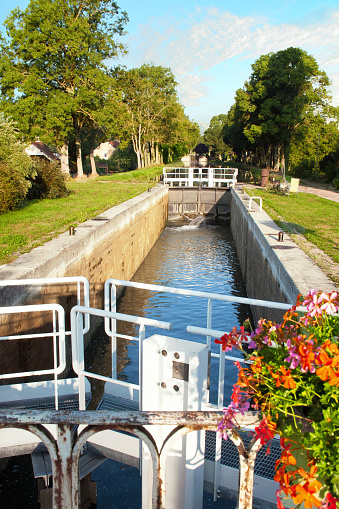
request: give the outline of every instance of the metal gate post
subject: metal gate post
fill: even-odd
[[[193,168],[189,168],[188,171],[188,187],[193,187]]]
[[[239,435],[235,439],[234,434],[231,439],[238,449],[239,457],[239,481],[238,502],[237,509],[252,509],[253,493],[254,467],[256,456],[261,446],[260,440],[252,440],[252,441],[247,451],[242,440]]]
[[[73,425],[63,424],[59,424],[57,430],[57,458],[55,459],[51,458],[53,466],[53,509],[78,509],[72,506],[72,482],[79,482],[79,474],[78,469],[73,468],[72,452],[73,442]]]

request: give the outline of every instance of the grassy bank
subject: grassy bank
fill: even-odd
[[[70,225],[75,226],[114,206],[138,195],[155,185],[155,178],[162,173],[162,167],[154,167],[152,168],[107,176],[85,179],[80,181],[70,180],[67,185],[70,195],[67,197],[54,200],[34,200],[23,203],[21,207],[16,210],[0,215],[0,264],[8,263],[20,255],[44,243],[68,229]]]
[[[325,263],[339,264],[339,207],[337,202],[331,201],[312,194],[304,193],[289,196],[280,194],[272,190],[252,189],[246,189],[249,194],[262,197],[263,201],[263,208],[279,226],[283,230],[290,234],[293,239],[313,258],[312,254],[304,243],[300,241],[300,237],[304,237],[306,240],[314,245],[331,259]],[[338,283],[337,272],[333,270],[333,267],[327,267],[332,270],[326,270],[327,274]],[[321,268],[324,269],[321,262],[321,255],[319,260]]]

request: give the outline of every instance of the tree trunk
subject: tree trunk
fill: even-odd
[[[96,166],[94,156],[94,150],[92,147],[90,150],[90,159],[92,174],[92,176],[98,176],[97,169],[96,171]]]
[[[132,137],[133,148],[135,153],[137,157],[137,167],[138,169],[142,168],[141,151],[139,146],[138,143],[137,137],[134,135]]]
[[[290,147],[290,143],[285,143],[284,146],[284,157],[285,161],[283,177],[285,182],[286,176],[287,171],[288,173],[289,165]]]
[[[61,169],[62,173],[68,174],[69,175],[70,173],[69,168],[68,149],[68,142],[65,141],[64,145],[61,147],[60,151],[60,155]]]
[[[77,160],[77,169],[78,177],[81,178],[84,176],[83,168],[82,163],[81,144],[80,131],[78,123],[76,118],[74,115],[73,119],[73,123],[75,135],[76,156]]]
[[[285,183],[285,145],[283,146],[282,155],[282,172],[283,180]]]

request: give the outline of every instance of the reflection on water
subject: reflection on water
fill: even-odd
[[[153,284],[239,296],[245,296],[245,291],[236,254],[235,247],[229,227],[208,225],[196,227],[187,226],[177,227],[167,227],[133,278],[137,282]],[[155,333],[190,340],[204,342],[205,338],[186,333],[186,325],[206,327],[207,311],[207,299],[158,293],[128,287],[119,303],[118,312],[172,322],[174,328],[170,331],[146,327],[146,338]],[[240,326],[250,314],[249,307],[239,304],[213,301],[212,328],[219,330],[229,330],[234,326]],[[118,339],[118,378],[138,384],[138,342]],[[101,330],[86,352],[86,364],[92,372],[100,369],[100,373],[109,375],[111,370],[110,342]],[[210,398],[212,402],[216,401],[217,359],[212,359],[211,382],[211,391]],[[226,367],[228,376],[225,388],[225,394],[229,394],[236,377],[236,369],[230,361]],[[118,322],[118,333],[137,336],[137,329],[129,324]],[[218,348],[213,341],[212,350],[216,352]]]

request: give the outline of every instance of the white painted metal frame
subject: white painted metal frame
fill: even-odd
[[[0,280],[0,287],[13,286],[41,286],[57,284],[77,283],[77,305],[82,305],[82,293],[83,295],[83,305],[90,308],[89,293],[89,283],[86,277],[80,276],[75,277],[46,278],[31,279],[9,280]],[[84,333],[88,332],[90,325],[90,320],[89,315],[85,316]],[[66,335],[70,335],[72,333],[69,331],[65,331]]]
[[[202,298],[207,300],[206,333],[206,343],[211,351],[211,335],[209,331],[212,327],[212,304],[214,300],[238,303],[275,309],[288,310],[292,305],[277,302],[225,295],[210,292],[206,292],[149,284],[113,279],[109,279],[105,281],[104,290],[104,310],[116,313],[117,299],[117,286],[136,288],[159,293],[167,293],[192,297]],[[105,321],[105,333],[112,338],[112,362],[114,372],[116,363],[116,338],[120,336],[116,332],[116,319],[110,320],[107,314]],[[220,337],[226,332],[218,331],[214,331],[213,337]],[[239,360],[235,358],[227,356],[224,360]],[[305,311],[305,307],[298,307],[297,311]],[[129,339],[136,339],[129,337]],[[219,336],[214,333],[220,334]],[[214,356],[217,354],[211,354]]]
[[[55,404],[56,411],[58,408],[58,375],[62,373],[66,367],[66,353],[65,330],[65,316],[64,309],[59,304],[39,304],[41,305],[19,306],[4,307],[0,308],[0,314],[31,313],[52,311],[53,315],[53,330],[50,332],[35,334],[18,335],[4,336],[0,337],[0,341],[9,340],[13,340],[41,338],[53,337],[53,368],[41,370],[34,370],[22,372],[1,374],[0,379],[9,379],[26,377],[30,376],[47,375],[53,374],[54,380]]]
[[[174,168],[168,167],[163,169],[163,180],[165,184],[169,184],[171,186],[175,185],[192,187],[197,184],[200,185],[204,185],[210,187],[222,187],[222,184],[226,184],[226,187],[234,187],[237,182],[238,168],[184,168],[186,167]]]
[[[252,204],[253,200],[258,200],[259,202],[260,212],[262,212],[262,198],[260,197],[255,196],[251,196],[249,202],[249,211],[253,211],[252,208]]]
[[[269,301],[230,296],[213,293],[190,290],[128,281],[123,281],[114,279],[110,279],[105,282],[104,293],[104,305],[106,310],[116,311],[117,299],[117,286],[122,286],[142,289],[159,293],[161,292],[200,298],[207,299],[207,316],[206,320],[207,324],[206,328],[191,326],[187,326],[187,332],[201,335],[206,337],[206,343],[211,351],[211,338],[219,338],[227,332],[212,329],[212,302],[215,300],[240,303],[255,306],[287,310],[293,305]],[[225,364],[225,360],[236,362],[245,362],[240,358],[224,354],[220,344],[220,354],[212,352],[211,357],[219,358],[218,397],[218,402],[216,406],[208,402],[208,407],[212,409],[222,410],[224,405]],[[216,442],[214,482],[214,500],[216,500],[220,484],[221,452],[222,437],[217,435]],[[111,323],[107,320],[105,324],[106,334],[112,337],[112,341],[117,336],[115,324]],[[296,309],[299,311],[306,311],[305,307],[300,306]],[[115,349],[116,347],[116,338],[115,340]]]
[[[87,314],[102,317],[109,320],[119,320],[139,325],[139,336],[136,341],[139,341],[139,386],[141,385],[142,373],[142,343],[145,338],[145,326],[150,326],[162,329],[172,330],[172,323],[129,315],[81,306],[76,306],[71,309],[72,351],[72,356],[73,368],[75,372],[79,377],[79,406],[80,410],[85,410],[85,377],[93,378],[118,385],[132,388],[138,388],[133,384],[116,379],[116,365],[112,367],[112,377],[107,377],[87,371],[85,370],[84,347],[83,317]],[[112,353],[112,360],[116,361],[116,348]],[[141,407],[142,403],[142,394],[140,394],[139,406]],[[135,341],[135,337],[130,336],[128,338]],[[116,347],[116,341],[113,345]]]

